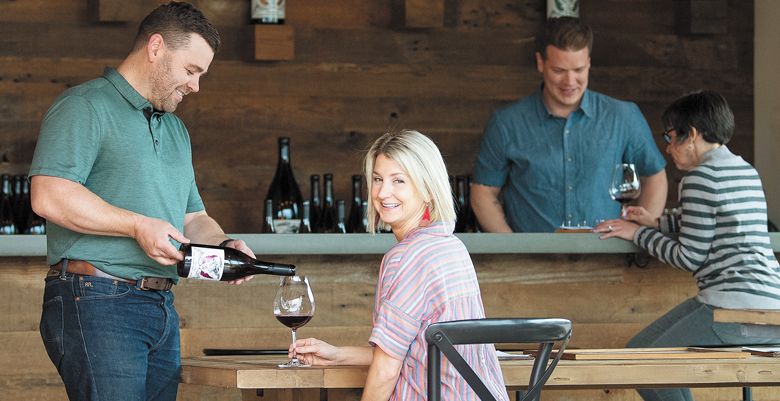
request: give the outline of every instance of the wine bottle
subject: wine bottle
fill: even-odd
[[[458,200],[461,204],[455,226],[455,231],[463,233],[474,233],[479,232],[479,226],[477,223],[477,216],[474,215],[474,209],[471,208],[471,175],[467,175],[458,177],[462,179],[458,184],[458,190],[460,193]],[[460,229],[458,229],[458,223],[460,223]]]
[[[456,219],[455,232],[464,232],[464,228],[466,223],[465,218],[465,211],[467,199],[466,198],[465,182],[465,178],[462,174],[455,177],[456,187],[455,185],[456,205]]]
[[[24,234],[30,234],[41,235],[46,234],[46,221],[32,210],[30,195],[30,182],[26,178],[22,183],[22,198],[25,203],[23,207],[27,210],[26,218]]]
[[[285,20],[285,0],[250,0],[251,8],[251,19],[254,24],[284,24]]]
[[[268,191],[266,198],[273,200],[273,211],[274,229],[276,233],[296,233],[300,225],[302,202],[302,196],[294,177],[291,165],[290,146],[290,138],[284,137],[278,138],[279,150],[279,158],[275,174]]]
[[[27,229],[28,217],[31,210],[29,188],[29,184],[25,175],[15,175],[13,178],[13,189],[12,194],[14,217],[14,222],[17,233],[25,233]]]
[[[312,232],[310,218],[310,202],[307,200],[303,202],[303,217],[301,221],[301,225],[297,233],[307,234]]]
[[[337,215],[338,219],[335,233],[342,233],[342,234],[347,232],[345,224],[345,204],[344,200],[338,200],[337,205]]]
[[[14,224],[14,213],[12,199],[11,180],[9,175],[3,174],[0,178],[0,180],[2,187],[0,194],[0,234],[5,235],[9,235],[16,234],[16,228]]]
[[[322,205],[320,195],[321,191],[320,180],[320,176],[316,174],[310,175],[310,215],[309,213],[310,226],[313,232],[318,232],[322,215]]]
[[[275,233],[273,206],[273,201],[270,199],[266,199],[265,203],[264,218],[263,226],[262,231],[264,233]]]
[[[211,245],[195,244],[182,244],[179,249],[184,255],[183,260],[177,263],[177,272],[180,277],[209,280],[230,281],[253,275],[260,274],[291,276],[295,275],[295,265],[283,264],[261,261],[251,257],[236,249]]]
[[[318,232],[323,233],[332,233],[337,232],[337,213],[333,195],[333,175],[329,173],[323,174],[324,182],[324,202]]]
[[[367,201],[363,200],[361,206],[362,214],[360,230],[357,232],[364,233],[368,233],[368,218]]]
[[[350,213],[346,223],[346,231],[349,233],[354,233],[361,232],[360,228],[362,221],[362,175],[352,175],[352,199]]]

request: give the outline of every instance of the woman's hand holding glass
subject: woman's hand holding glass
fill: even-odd
[[[324,341],[314,338],[305,338],[297,341],[288,348],[288,357],[296,356],[303,363],[309,365],[335,365],[339,364],[340,349]]]

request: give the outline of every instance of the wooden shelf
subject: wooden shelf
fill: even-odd
[[[255,43],[254,50],[254,56],[255,60],[264,60],[268,61],[279,60],[292,60],[294,57],[294,30],[292,26],[283,24],[279,25],[267,24],[256,24],[254,31],[254,39]]]
[[[408,28],[442,28],[444,24],[444,14],[445,4],[444,0],[405,0],[405,26]]]

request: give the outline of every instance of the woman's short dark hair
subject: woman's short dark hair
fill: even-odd
[[[536,38],[536,49],[546,60],[546,48],[550,45],[562,50],[573,51],[579,51],[587,47],[589,55],[591,51],[593,43],[593,33],[590,27],[579,18],[571,17],[549,18]]]
[[[135,42],[134,48],[138,49],[144,46],[151,36],[156,33],[161,34],[166,45],[174,49],[179,49],[189,44],[189,37],[191,33],[199,34],[208,44],[215,53],[219,50],[221,41],[217,30],[199,10],[190,4],[183,2],[172,1],[158,7],[145,17],[139,27]]]
[[[662,116],[662,121],[666,130],[675,129],[678,141],[688,137],[691,127],[695,127],[697,131],[701,134],[705,141],[712,143],[727,144],[732,137],[735,125],[733,113],[724,97],[718,93],[711,91],[695,91],[680,97],[667,107]]]

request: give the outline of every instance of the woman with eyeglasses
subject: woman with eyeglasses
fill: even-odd
[[[618,237],[629,240],[663,262],[692,273],[699,287],[698,294],[679,305],[644,329],[629,342],[628,347],[721,346],[726,345],[780,344],[780,327],[713,322],[713,308],[780,310],[780,267],[773,253],[767,232],[767,206],[760,178],[756,170],[741,157],[733,154],[726,146],[734,132],[734,117],[724,97],[712,91],[699,91],[681,97],[668,106],[662,117],[667,151],[677,168],[686,172],[680,184],[680,207],[678,215],[665,215],[656,220],[642,207],[628,207],[625,218],[606,221],[596,227],[595,231],[603,233],[602,238]],[[658,390],[646,389],[638,390],[644,400],[693,400],[688,388]]]

